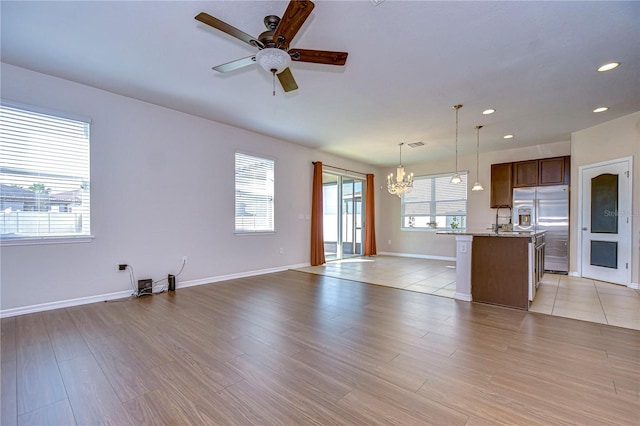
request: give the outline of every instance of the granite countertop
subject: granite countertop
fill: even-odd
[[[501,231],[497,232],[490,230],[468,230],[455,230],[437,231],[436,234],[449,235],[469,235],[473,236],[494,237],[505,237],[526,238],[542,234],[547,231]]]

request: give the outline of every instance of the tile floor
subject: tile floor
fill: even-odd
[[[589,279],[547,273],[543,278],[531,307],[530,311],[612,325],[640,330],[640,291],[623,286]]]
[[[619,285],[582,278],[546,273],[542,281],[529,311],[640,330],[640,291]],[[300,271],[387,286],[452,298],[455,293],[455,262],[381,255],[372,257],[361,257],[329,262],[324,265],[296,269]]]

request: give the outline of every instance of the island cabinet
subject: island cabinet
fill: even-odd
[[[475,235],[472,242],[471,273],[471,292],[473,301],[505,306],[526,310],[529,306],[529,288],[531,284],[530,253],[531,238],[483,236]]]

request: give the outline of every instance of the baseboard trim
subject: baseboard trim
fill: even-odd
[[[125,298],[133,295],[131,290],[78,298],[51,302],[15,308],[6,309],[0,311],[0,318],[6,318],[20,315],[70,307]],[[308,266],[309,263],[298,264],[238,273],[181,282],[176,283],[177,289],[200,285],[210,284],[235,279],[278,272]]]
[[[454,296],[455,299],[469,302],[472,301],[472,295],[470,294],[462,293],[458,293],[456,292]]]
[[[633,282],[628,285],[628,287],[632,289],[639,290],[640,290],[640,283],[633,283]]]
[[[578,272],[574,271],[571,271],[567,274],[570,276],[577,277],[581,277],[581,276]]]
[[[451,261],[456,262],[456,257],[439,256],[419,254],[402,253],[390,252],[380,252],[377,254],[384,255],[400,257],[419,258],[423,259],[436,260]]]
[[[105,294],[58,301],[39,304],[16,308],[7,309],[0,311],[0,318],[4,318],[38,312],[64,308],[88,304],[106,301],[110,300],[126,298],[132,295],[132,290],[127,290],[118,292]]]
[[[200,279],[181,282],[176,283],[176,289],[208,284],[211,284],[230,280],[244,278],[254,276],[280,272],[291,269],[294,269],[309,266],[309,263],[303,263],[301,264],[291,265],[279,267],[243,272]]]

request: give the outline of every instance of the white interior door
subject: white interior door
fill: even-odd
[[[626,285],[630,284],[630,273],[631,223],[630,160],[625,159],[620,161],[582,167],[581,171],[581,222],[581,276],[589,278]]]

